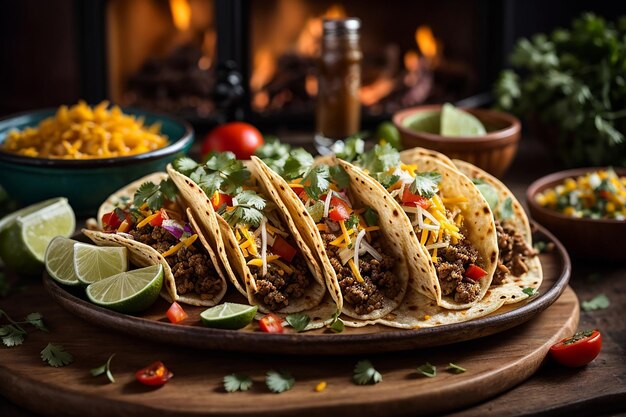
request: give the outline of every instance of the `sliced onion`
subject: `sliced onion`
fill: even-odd
[[[353,249],[349,248],[350,247],[345,247],[338,252],[342,265],[345,265],[349,260],[353,258]]]
[[[440,227],[439,225],[425,224],[423,224],[422,229],[425,230],[438,231]]]
[[[382,261],[382,255],[372,246],[365,240],[363,240],[360,245],[378,261]]]
[[[333,194],[331,190],[328,190],[324,205],[324,212],[323,217],[327,219],[328,215],[330,207],[331,199]]]
[[[169,219],[165,219],[167,220],[163,220],[161,227],[167,231],[175,237],[175,238],[179,240],[183,235],[185,231],[185,230],[184,226],[183,226],[175,220]]]
[[[435,249],[444,248],[449,246],[449,242],[438,242],[440,243],[435,243],[427,245],[424,247],[428,250],[432,250]]]
[[[422,210],[423,216],[431,220],[432,224],[438,226],[440,225],[440,222],[430,213],[426,210]]]
[[[362,229],[357,236],[355,241],[354,248],[354,263],[356,268],[360,267],[359,266],[359,262],[358,264],[359,258],[359,253],[361,242],[366,233],[365,229]]]
[[[261,231],[261,251],[262,267],[262,271],[261,276],[265,276],[267,273],[267,236],[266,225],[267,219],[264,217],[261,221],[260,227]]]

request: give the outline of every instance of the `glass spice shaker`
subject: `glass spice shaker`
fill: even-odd
[[[361,68],[362,54],[359,44],[359,31],[361,24],[360,20],[356,18],[324,19],[323,24],[323,36],[321,44],[321,54],[318,66],[318,93],[316,111],[316,145],[330,146],[334,140],[343,139],[358,132],[360,128],[361,105],[359,95],[361,79]]]

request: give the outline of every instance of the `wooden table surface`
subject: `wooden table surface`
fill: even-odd
[[[615,415],[626,411],[626,263],[588,262],[572,258],[573,271],[570,283],[581,301],[588,300],[599,294],[606,294],[611,303],[607,309],[589,312],[581,311],[579,329],[599,328],[603,336],[603,347],[599,357],[587,367],[580,369],[569,369],[561,367],[547,360],[537,373],[520,385],[497,397],[467,409],[457,411],[449,416],[462,417],[492,415],[590,415]],[[533,180],[558,169],[548,157],[545,150],[538,144],[526,138],[522,142],[516,161],[504,180],[523,202],[526,188]],[[11,417],[34,417],[35,415],[0,397],[0,416]]]

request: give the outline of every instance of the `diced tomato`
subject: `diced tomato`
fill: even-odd
[[[466,270],[465,275],[466,277],[471,279],[475,281],[477,281],[481,278],[487,274],[485,270],[474,264],[471,264]]]
[[[601,333],[597,330],[578,331],[572,338],[564,339],[555,344],[550,348],[550,352],[553,358],[561,364],[570,367],[578,367],[583,366],[595,359],[601,350],[602,342]]]
[[[167,219],[167,215],[165,211],[166,210],[161,209],[156,217],[149,221],[150,226],[161,226],[163,222],[164,219]]]
[[[262,319],[259,320],[259,327],[261,331],[269,333],[283,333],[282,319],[274,314],[270,314],[265,315]]]
[[[280,235],[276,235],[274,243],[272,246],[272,252],[277,255],[289,262],[291,262],[296,254],[298,250],[290,244]]]
[[[402,203],[405,205],[413,205],[422,207],[423,209],[427,209],[430,207],[431,203],[427,198],[414,194],[410,192],[409,188],[405,188],[403,192],[402,199]]]
[[[212,204],[214,209],[216,210],[225,204],[228,205],[232,205],[232,200],[231,196],[222,193],[216,192],[212,198],[211,199]]]
[[[183,310],[183,309],[177,302],[173,302],[169,309],[167,310],[166,314],[171,323],[175,324],[180,322],[188,317],[187,313]]]
[[[169,371],[161,361],[156,361],[150,365],[136,372],[135,376],[138,381],[145,385],[152,386],[161,386],[168,382],[173,376],[173,373]]]
[[[105,213],[102,217],[102,223],[106,231],[110,231],[118,229],[122,222],[114,211],[111,212],[107,213]]]
[[[350,216],[350,210],[348,206],[340,199],[336,197],[331,197],[331,206],[333,207],[329,212],[329,218],[334,221],[343,221],[347,220]]]

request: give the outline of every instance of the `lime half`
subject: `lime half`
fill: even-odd
[[[484,126],[476,117],[469,113],[453,106],[452,104],[447,103],[443,105],[441,115],[441,130],[440,134],[443,136],[477,136],[486,134],[486,130]]]
[[[70,237],[75,231],[75,215],[66,198],[57,198],[33,205],[11,214],[0,220],[0,256],[9,268],[21,274],[33,275],[41,272],[45,256],[46,249],[50,241],[56,236]]]
[[[159,296],[163,282],[163,269],[162,265],[158,264],[143,268],[117,274],[91,284],[86,288],[86,293],[89,300],[95,304],[117,311],[124,313],[135,313],[144,310],[153,304]]]
[[[212,307],[202,312],[200,316],[204,324],[210,327],[226,329],[239,329],[244,327],[252,321],[258,309],[258,306],[252,306],[241,304],[225,302],[225,303]]]
[[[101,247],[77,242],[74,246],[73,262],[74,270],[78,279],[85,284],[90,284],[112,276],[128,270],[128,263],[127,248],[123,247]]]
[[[57,236],[51,241],[46,250],[45,255],[45,263],[46,269],[51,278],[62,284],[69,285],[78,285],[80,282],[74,270],[74,264],[73,260],[74,254],[74,245],[78,242],[61,236]]]

